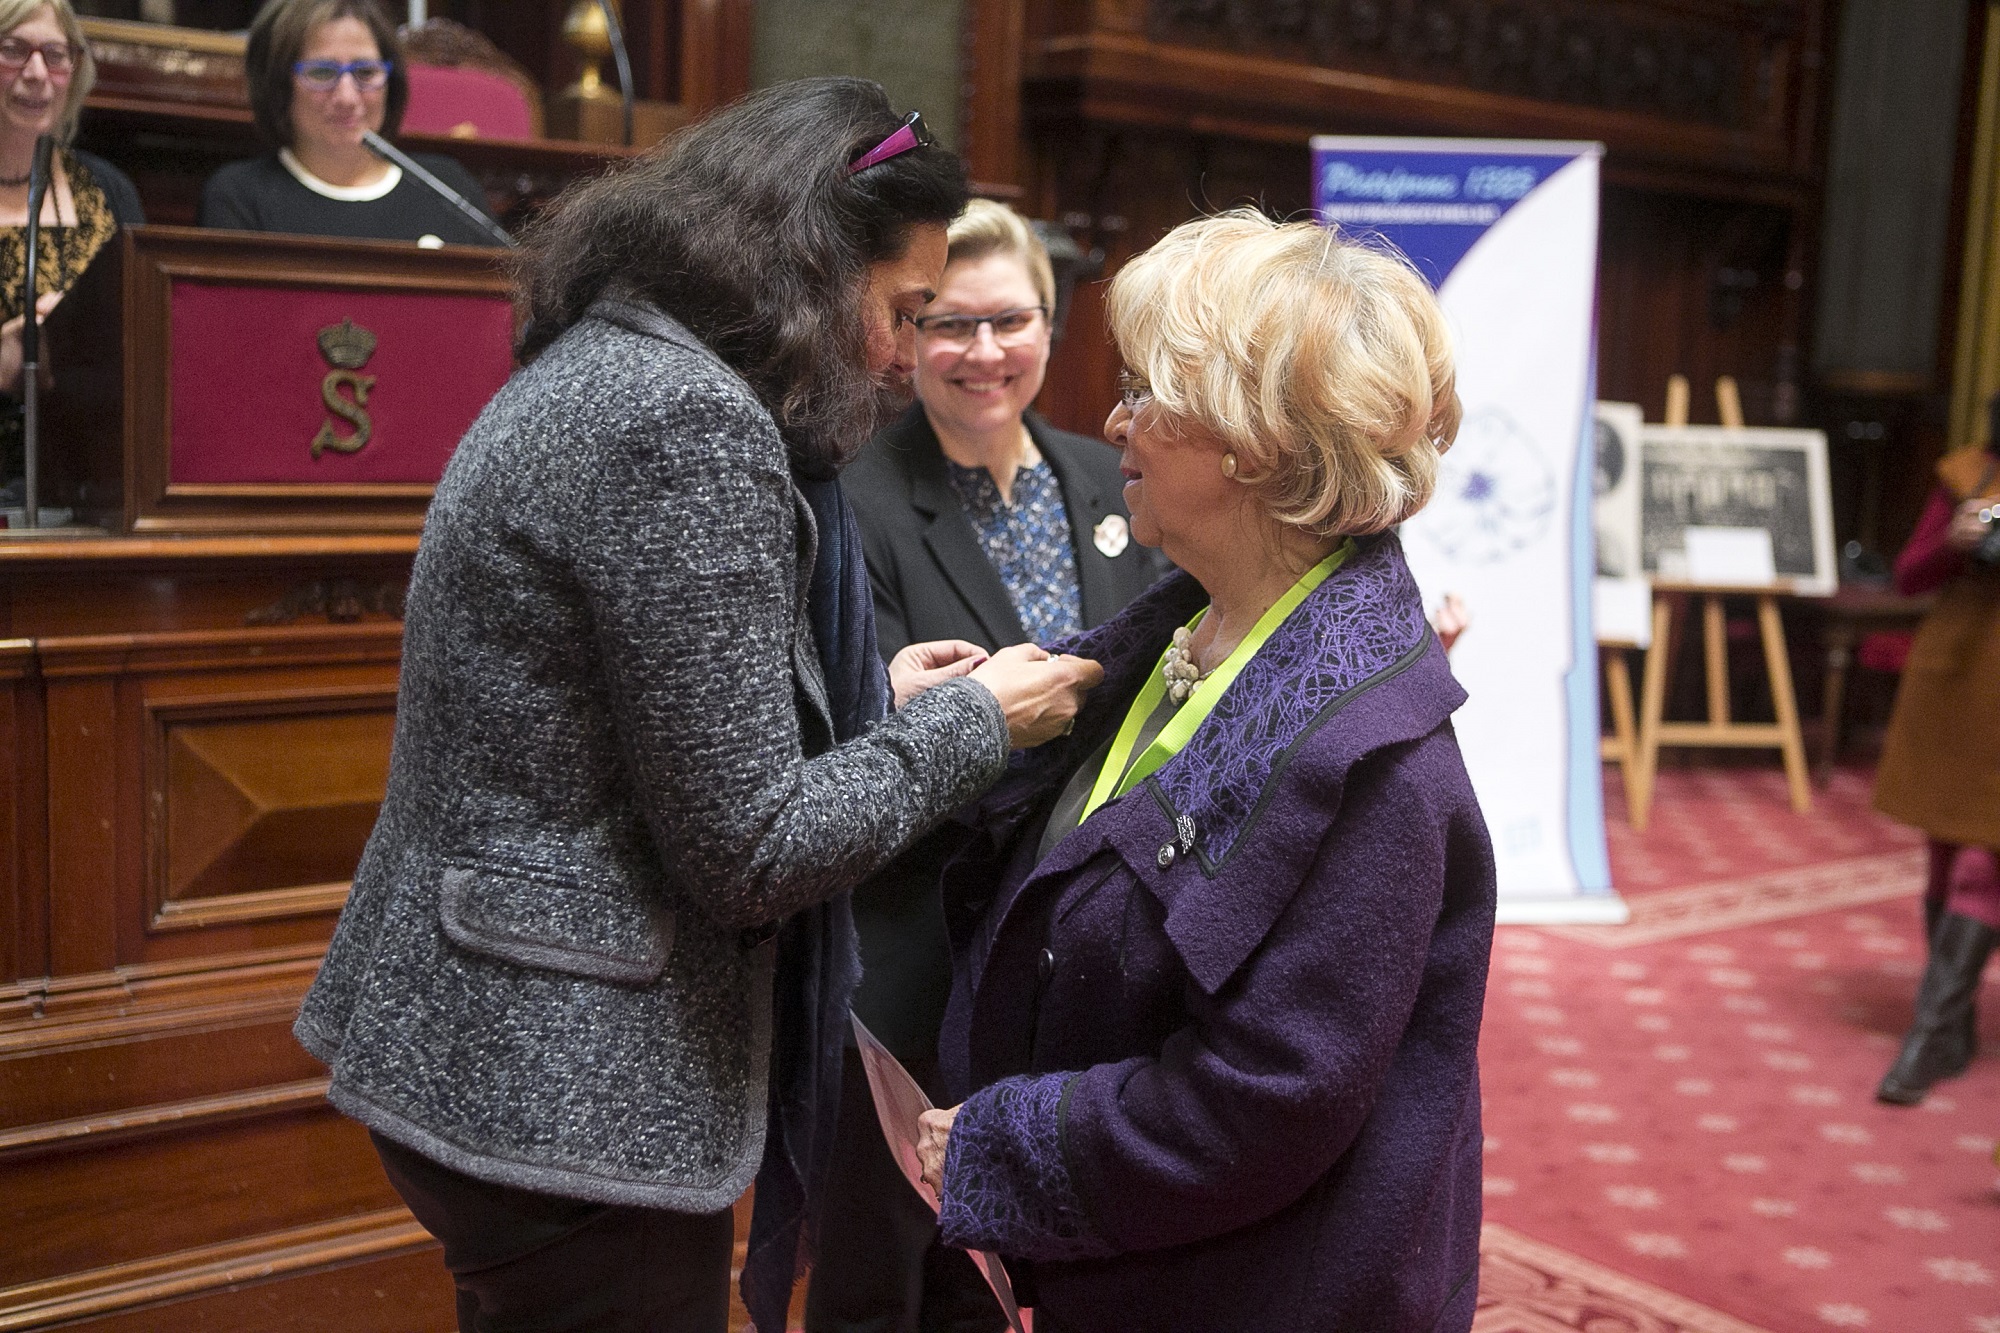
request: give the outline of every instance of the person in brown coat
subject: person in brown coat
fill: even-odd
[[[1986,447],[1949,454],[1937,467],[1940,484],[1896,566],[1897,585],[1907,596],[1937,590],[1937,602],[1919,629],[1904,672],[1878,772],[1875,800],[1878,809],[1930,835],[1930,874],[1924,903],[1929,956],[1916,998],[1916,1014],[1896,1061],[1878,1087],[1877,1099],[1894,1105],[1917,1105],[1936,1081],[1963,1073],[1978,1052],[1975,1005],[1982,972],[2000,931],[2000,759],[2000,520],[2000,428],[1994,430]],[[2000,427],[2000,398],[1990,408]]]

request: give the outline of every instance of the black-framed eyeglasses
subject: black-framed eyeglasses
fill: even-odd
[[[852,175],[919,147],[930,147],[934,141],[924,123],[920,112],[912,110],[900,126],[878,144],[853,161],[847,168],[847,174]]]
[[[343,76],[352,76],[358,90],[365,92],[379,91],[387,86],[394,62],[379,60],[361,60],[346,62],[327,60],[300,60],[293,64],[292,71],[297,82],[311,92],[330,93],[338,86]]]
[[[928,339],[949,346],[969,347],[976,339],[979,327],[984,324],[991,329],[995,343],[1002,346],[1015,346],[1031,341],[1047,312],[1046,307],[1038,305],[1018,307],[980,316],[957,313],[943,313],[920,316],[914,321],[920,333]]]
[[[1117,383],[1121,404],[1128,413],[1135,413],[1152,400],[1153,392],[1150,383],[1142,377],[1128,370],[1119,372]]]
[[[77,59],[75,50],[66,42],[33,43],[18,37],[9,36],[0,39],[0,69],[17,70],[24,68],[35,53],[39,52],[50,75],[58,77],[68,74],[74,69]]]

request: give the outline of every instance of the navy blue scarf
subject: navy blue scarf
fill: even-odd
[[[849,896],[845,893],[785,921],[776,942],[769,1113],[765,1151],[758,1176],[747,1256],[740,1281],[741,1295],[758,1333],[783,1333],[794,1280],[817,1241],[816,1202],[821,1198],[835,1130],[850,1002],[861,972]],[[889,712],[889,680],[877,649],[871,590],[856,519],[836,479],[796,479],[816,519],[819,539],[807,605],[827,686],[837,742],[850,740]]]

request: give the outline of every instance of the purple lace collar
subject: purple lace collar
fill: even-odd
[[[1356,556],[1309,595],[1243,670],[1181,751],[1123,799],[1156,800],[1176,830],[1182,854],[1195,853],[1206,874],[1213,876],[1257,819],[1273,781],[1297,746],[1356,697],[1421,659],[1433,641],[1417,588],[1393,533],[1362,542]],[[1030,803],[1113,730],[1173,631],[1207,600],[1193,578],[1179,572],[1157,585],[1117,617],[1094,630],[1053,646],[1055,650],[1093,657],[1106,667],[1106,681],[1092,695],[1071,738],[1015,757],[1014,770],[984,805],[988,811]]]

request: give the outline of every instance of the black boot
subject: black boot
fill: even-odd
[[[1969,1025],[1983,969],[1997,941],[1995,930],[1972,918],[1948,912],[1943,913],[1931,938],[1930,957],[1917,994],[1916,1013],[1897,1060],[1878,1088],[1877,1097],[1882,1102],[1900,1105],[1918,1105],[1934,1082],[1962,1073],[1976,1053],[1976,1037]]]
[[[1973,990],[1973,1003],[1968,1004],[1957,1027],[1949,1036],[1947,1049],[1956,1059],[1959,1052],[1963,1052],[1961,1070],[1977,1051],[1977,1008],[1976,1003],[1978,987],[1975,983]],[[1923,901],[1924,931],[1927,959],[1933,950],[1938,927],[1945,914],[1946,903],[1943,898],[1927,898]]]

